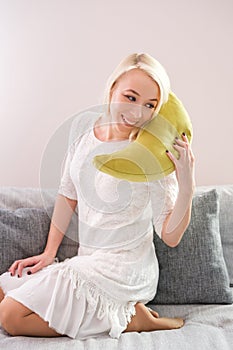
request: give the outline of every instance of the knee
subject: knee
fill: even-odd
[[[19,335],[17,333],[18,326],[17,328],[18,321],[16,316],[14,312],[7,307],[7,304],[2,302],[0,305],[0,324],[3,329],[8,333],[13,336]]]

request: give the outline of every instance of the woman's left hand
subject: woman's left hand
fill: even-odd
[[[194,166],[195,160],[192,150],[187,137],[185,134],[181,134],[182,140],[180,139],[175,139],[175,144],[173,144],[174,149],[178,151],[179,155],[179,159],[178,159],[170,152],[167,153],[168,156],[174,164],[175,166],[177,180],[178,182],[179,190],[186,192],[193,192],[195,188]]]

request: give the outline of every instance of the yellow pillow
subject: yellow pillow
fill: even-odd
[[[185,132],[190,144],[192,140],[192,125],[189,116],[182,103],[173,92],[170,92],[168,100],[161,108],[158,114],[154,116],[152,120],[145,124],[140,130],[135,140],[121,150],[110,154],[106,154],[95,156],[93,160],[93,164],[98,170],[118,178],[136,182],[141,182],[158,180],[176,170],[173,163],[169,158],[166,152],[167,149],[174,154],[178,160],[179,153],[172,147],[176,137],[182,139],[181,134]]]

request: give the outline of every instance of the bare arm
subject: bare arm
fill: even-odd
[[[22,272],[25,267],[31,266],[29,273],[35,273],[48,265],[53,263],[58,249],[61,243],[67,228],[68,228],[72,215],[75,209],[77,204],[77,200],[72,200],[62,195],[58,194],[56,199],[54,208],[47,240],[47,243],[43,253],[36,256],[33,256],[25,259],[17,260],[11,265],[8,271],[14,276],[16,269],[17,269],[18,278],[22,276]]]
[[[44,252],[55,258],[58,249],[61,243],[65,233],[69,225],[72,216],[75,209],[77,205],[77,200],[73,200],[66,197],[62,195],[58,194],[55,204],[53,213],[49,232],[46,246]]]
[[[193,189],[188,192],[183,192],[179,191],[177,199],[173,210],[166,218],[163,224],[162,233],[162,239],[168,246],[173,247],[177,246],[182,238],[182,237],[190,222],[191,216]]]
[[[174,247],[178,245],[185,231],[189,224],[191,217],[192,199],[195,187],[194,167],[195,159],[188,140],[187,136],[184,134],[182,134],[182,140],[177,139],[173,146],[180,154],[178,161],[175,156],[170,152],[167,153],[168,157],[172,160],[175,166],[179,190],[177,198],[175,204],[174,208],[170,214],[166,218],[163,224],[161,237],[168,246]]]

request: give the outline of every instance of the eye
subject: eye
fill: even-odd
[[[135,101],[137,99],[133,96],[127,95],[123,95],[131,101]],[[146,104],[150,106],[149,108],[152,109],[156,107],[152,104]]]
[[[126,97],[131,101],[135,101],[137,99],[134,97],[129,95],[125,95],[125,97]],[[132,97],[133,100],[131,100]]]
[[[147,104],[151,107],[148,107],[152,109],[155,108],[155,106],[151,104]]]

